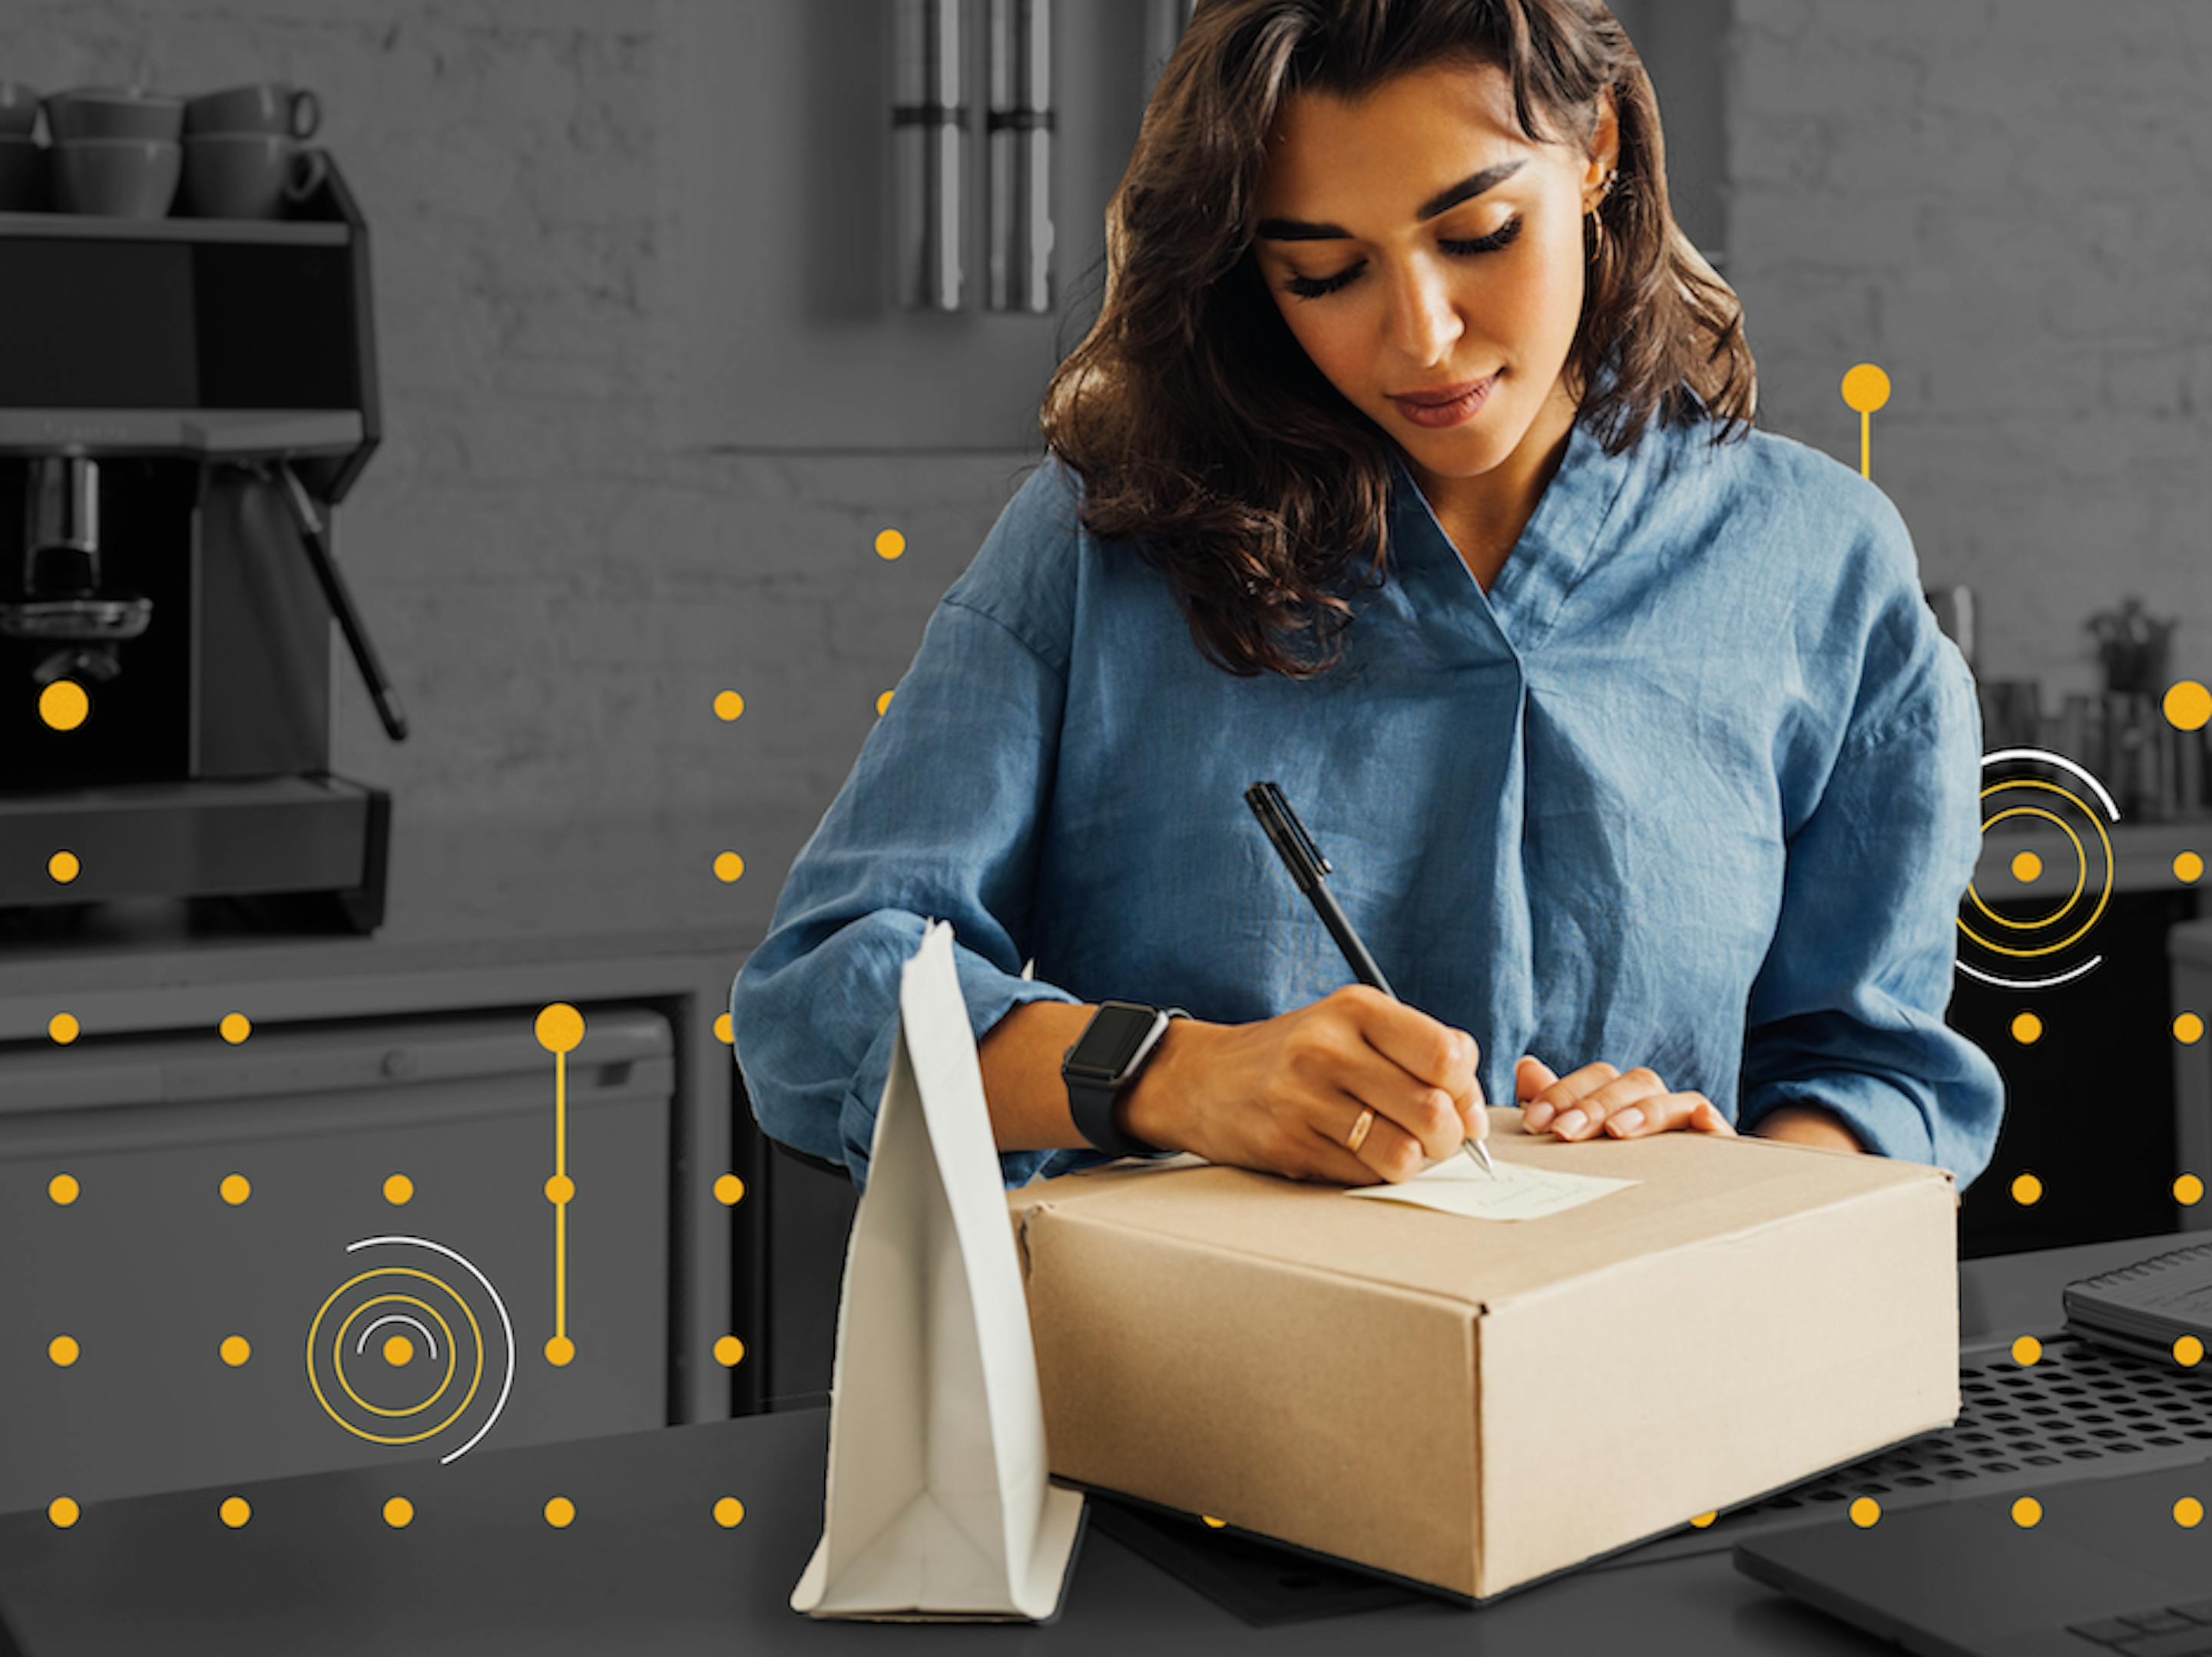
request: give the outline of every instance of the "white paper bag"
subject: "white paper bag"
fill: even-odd
[[[970,1019],[958,985],[950,923],[933,920],[901,975],[901,1027],[878,1111],[868,1181],[851,1228],[836,1342],[823,1537],[789,1600],[793,1609],[817,1617],[902,1621],[1056,1621],[1086,1514],[1083,1493],[1048,1484],[1048,1457],[1032,1337]]]

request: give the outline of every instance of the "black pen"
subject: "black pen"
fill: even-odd
[[[1302,892],[1309,897],[1360,981],[1398,999],[1339,904],[1327,889],[1322,877],[1333,869],[1273,782],[1262,780],[1249,786],[1243,796]],[[1464,1150],[1495,1178],[1495,1167],[1485,1146],[1473,1137],[1463,1138]]]

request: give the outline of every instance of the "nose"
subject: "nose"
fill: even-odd
[[[1390,345],[1408,361],[1427,366],[1447,359],[1462,328],[1453,303],[1449,276],[1437,261],[1419,258],[1404,267],[1392,280],[1388,324]]]

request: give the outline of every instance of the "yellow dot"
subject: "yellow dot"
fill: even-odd
[[[2194,1334],[2185,1334],[2176,1338],[2172,1349],[2177,1362],[2185,1367],[2193,1367],[2202,1361],[2204,1354],[2204,1346],[2201,1338]]]
[[[219,1024],[219,1032],[224,1041],[234,1045],[241,1043],[251,1036],[252,1026],[250,1022],[243,1014],[233,1012],[224,1016]]]
[[[741,1521],[744,1515],[744,1507],[739,1500],[732,1496],[724,1496],[715,1503],[714,1513],[717,1523],[726,1528],[734,1527]]]
[[[76,854],[66,850],[56,851],[51,857],[47,866],[50,877],[58,883],[69,883],[76,879],[81,871],[81,862]]]
[[[1872,1527],[1878,1520],[1881,1514],[1880,1504],[1876,1499],[1869,1496],[1860,1496],[1850,1503],[1849,1513],[1853,1523],[1862,1528]]]
[[[65,731],[75,729],[82,723],[88,713],[88,697],[82,686],[69,679],[57,679],[47,684],[40,694],[39,710],[41,719],[51,729]]]
[[[733,1043],[733,1032],[729,1015],[726,1011],[716,1017],[713,1027],[716,1038],[726,1046]]]
[[[402,1496],[392,1496],[384,1503],[382,1511],[384,1518],[388,1526],[396,1529],[406,1527],[412,1520],[414,1510],[410,1501]]]
[[[2023,1367],[2033,1365],[2039,1361],[2043,1350],[2039,1339],[2031,1335],[2021,1335],[2012,1343],[2011,1354],[2014,1363]]]
[[[547,1502],[544,1508],[544,1516],[549,1525],[556,1528],[565,1528],[573,1524],[576,1512],[574,1502],[565,1496],[556,1496]]]
[[[219,1350],[222,1363],[230,1367],[240,1367],[249,1361],[251,1355],[250,1343],[244,1337],[234,1334],[224,1338],[221,1343]]]
[[[2177,728],[2183,731],[2202,730],[2212,717],[2212,692],[2202,683],[2192,680],[2182,680],[2171,686],[2165,695],[2163,704],[2166,718]]]
[[[242,1174],[233,1173],[224,1177],[219,1187],[220,1195],[224,1202],[232,1205],[242,1205],[251,1196],[251,1182]]]
[[[1717,1512],[1714,1510],[1695,1516],[1690,1521],[1693,1527],[1700,1529],[1708,1527],[1717,1520]]]
[[[73,1498],[60,1496],[54,1499],[48,1506],[47,1512],[51,1522],[58,1528],[70,1528],[77,1522],[81,1515],[80,1506]]]
[[[2032,882],[2041,873],[2042,862],[2038,855],[2031,852],[2023,851],[2015,854],[2010,862],[2011,871],[2015,878],[2023,883]]]
[[[2015,1177],[2011,1185],[2011,1193],[2016,1202],[2024,1206],[2032,1205],[2039,1200],[2043,1192],[2043,1183],[2036,1174],[2024,1172]]]
[[[1225,1520],[1209,1515],[1200,1515],[1202,1522],[1207,1527],[1218,1529],[1225,1527]]]
[[[580,1012],[569,1003],[553,1003],[542,1009],[535,1022],[535,1035],[540,1045],[549,1052],[563,1053],[572,1051],[580,1045],[585,1033],[585,1021]]]
[[[1843,398],[1854,411],[1867,414],[1880,410],[1889,399],[1891,386],[1889,378],[1879,366],[1863,362],[1850,368],[1843,378],[1840,389]]]
[[[743,858],[733,852],[726,851],[719,854],[714,859],[714,869],[718,878],[726,883],[732,883],[739,878],[744,870]]]
[[[2202,1502],[2194,1496],[2183,1496],[2175,1502],[2172,1511],[2176,1523],[2185,1528],[2194,1528],[2202,1522],[2205,1512]]]
[[[891,689],[886,689],[879,695],[875,702],[875,709],[879,716],[883,715],[890,705],[896,692]]]
[[[72,1175],[65,1173],[56,1174],[49,1182],[48,1192],[51,1200],[58,1205],[67,1206],[76,1201],[81,1193],[80,1182]]]
[[[383,1193],[387,1202],[394,1205],[404,1205],[409,1202],[415,1192],[411,1179],[403,1174],[396,1173],[387,1177],[383,1185]]]
[[[574,1340],[565,1336],[556,1336],[546,1342],[545,1353],[548,1362],[556,1367],[564,1367],[573,1362],[576,1350]]]
[[[56,1014],[49,1020],[48,1031],[51,1039],[58,1044],[65,1045],[74,1042],[82,1032],[79,1021],[72,1015],[64,1012]]]
[[[575,1184],[570,1176],[557,1174],[548,1179],[544,1187],[545,1194],[550,1201],[556,1205],[564,1205],[572,1201],[575,1193]]]
[[[735,1335],[725,1335],[717,1340],[714,1350],[716,1361],[726,1368],[733,1367],[741,1361],[744,1351],[744,1343]]]
[[[2204,1193],[2203,1181],[2192,1173],[2185,1173],[2178,1177],[2173,1183],[2172,1191],[2177,1202],[2184,1205],[2193,1205],[2202,1199]]]
[[[2033,1527],[2039,1522],[2043,1511],[2041,1503],[2034,1496],[2024,1496],[2014,1500],[2011,1506],[2011,1515],[2016,1524],[2023,1528]]]
[[[2194,851],[2184,851],[2175,857],[2172,866],[2177,879],[2184,883],[2194,883],[2201,878],[2204,871],[2204,860],[2201,854]]]
[[[733,690],[724,690],[716,696],[714,706],[716,715],[726,721],[732,721],[741,716],[744,705],[742,695]]]
[[[243,1497],[234,1496],[224,1500],[220,1505],[219,1513],[222,1522],[230,1528],[235,1529],[242,1527],[250,1520],[252,1512],[250,1505]]]
[[[406,1336],[396,1333],[388,1338],[382,1349],[384,1357],[388,1364],[395,1368],[403,1367],[411,1361],[414,1354],[413,1344]]]
[[[81,1355],[80,1344],[74,1338],[66,1335],[58,1335],[50,1342],[48,1350],[51,1361],[58,1367],[67,1368],[75,1364]]]
[[[878,555],[887,560],[894,560],[902,555],[905,549],[905,538],[902,533],[895,529],[884,529],[875,537],[874,547]]]
[[[2185,1012],[2175,1018],[2172,1026],[2173,1034],[2179,1041],[2185,1045],[2192,1045],[2203,1038],[2206,1028],[2202,1017],[2193,1012]]]
[[[743,1198],[744,1191],[744,1182],[733,1173],[726,1173],[718,1178],[714,1187],[714,1193],[717,1199],[725,1205],[733,1205]]]
[[[2039,1040],[2043,1032],[2044,1026],[2040,1017],[2032,1011],[2022,1011],[2011,1020],[2010,1032],[2015,1041],[2022,1045],[2031,1045]]]

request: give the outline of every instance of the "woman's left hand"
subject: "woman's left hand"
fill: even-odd
[[[1706,1096],[1697,1091],[1668,1091],[1656,1073],[1641,1065],[1623,1073],[1609,1063],[1595,1062],[1561,1077],[1533,1055],[1524,1055],[1516,1065],[1515,1088],[1524,1111],[1523,1125],[1531,1133],[1548,1130],[1566,1141],[1585,1139],[1599,1135],[1626,1138],[1683,1128],[1732,1136],[1736,1129]]]

